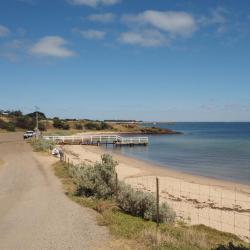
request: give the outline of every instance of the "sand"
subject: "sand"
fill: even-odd
[[[128,183],[134,188],[148,192],[155,193],[156,189],[156,176],[159,180],[159,184],[160,202],[168,202],[176,212],[178,219],[190,224],[203,224],[222,231],[233,233],[248,241],[250,240],[250,186],[242,184],[188,174],[151,164],[108,151],[119,163],[117,167],[118,178]],[[93,146],[68,146],[64,146],[67,157],[75,164],[82,162],[87,162],[92,163],[100,160],[100,155],[107,152],[104,148]]]

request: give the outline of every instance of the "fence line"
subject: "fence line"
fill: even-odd
[[[228,190],[210,185],[191,183],[180,180],[172,180],[168,177],[144,176],[138,176],[125,178],[124,181],[134,189],[154,194],[156,198],[160,202],[166,202],[173,208],[176,213],[178,218],[192,225],[201,224],[214,228],[218,230],[235,234],[247,241],[250,242],[250,195],[242,193],[235,186],[234,190]],[[75,164],[70,158],[64,155],[63,159],[68,166]],[[159,194],[159,199],[157,196],[157,189]],[[157,187],[157,178],[158,180],[158,190]],[[117,178],[119,180],[119,172]]]
[[[183,181],[171,181],[166,177],[158,177],[159,183],[159,196],[160,202],[167,202],[175,210],[177,217],[192,225],[197,224],[203,224],[221,231],[233,233],[250,242],[250,201],[249,194],[243,194],[238,191],[236,187],[232,190],[225,190],[219,187],[215,187],[210,185],[205,185],[185,182]],[[154,176],[144,176],[140,177],[130,177],[125,179],[125,182],[129,184],[135,189],[147,192],[155,193],[156,177]]]

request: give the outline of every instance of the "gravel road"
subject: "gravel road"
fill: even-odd
[[[31,147],[27,143],[22,140],[22,134],[18,133],[0,133],[0,157],[5,163],[0,169],[0,250],[59,249],[96,249],[103,248],[109,242],[110,237],[106,228],[97,225],[94,211],[81,207],[67,198],[63,192],[60,181],[54,175],[51,166],[53,162],[53,158],[44,157],[33,153]]]

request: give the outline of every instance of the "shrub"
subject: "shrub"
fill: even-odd
[[[59,129],[63,128],[63,123],[58,117],[54,117],[56,118],[53,118],[53,125],[55,128],[59,128]]]
[[[5,122],[4,120],[0,119],[0,129],[6,129],[7,131],[14,132],[15,130],[15,124],[12,122]]]
[[[86,129],[93,130],[100,130],[100,124],[97,122],[89,122],[84,125]]]
[[[80,130],[82,130],[83,129],[83,125],[80,123],[76,123],[75,125],[75,129]]]
[[[9,123],[6,123],[5,129],[10,132],[14,132],[16,129],[15,124],[11,122],[7,122]]]
[[[39,152],[43,151],[44,152],[48,152],[53,149],[54,146],[56,145],[55,142],[49,140],[39,139],[35,139],[31,141],[31,144],[34,150],[34,151]]]
[[[102,130],[106,130],[111,128],[111,127],[108,123],[102,122],[100,124],[100,129]]]
[[[20,116],[22,117],[18,117],[16,121],[16,127],[18,127],[24,129],[33,130],[35,128],[36,124],[35,119],[31,117],[25,116]]]
[[[69,124],[68,124],[65,122],[61,120],[57,117],[53,118],[53,126],[56,128],[67,130],[69,130],[70,127]]]
[[[14,111],[10,111],[9,114],[11,116],[19,117],[23,115],[21,111],[19,110],[12,110]]]
[[[38,119],[41,120],[46,120],[47,119],[45,114],[41,112],[33,112],[26,115],[27,116],[28,116],[32,118],[36,119],[36,116],[38,116]]]
[[[0,119],[0,128],[3,129],[4,129],[5,125],[6,122],[4,120]]]
[[[102,122],[88,122],[84,125],[86,129],[93,130],[103,130],[110,129],[111,127],[108,123]]]
[[[117,200],[118,204],[122,210],[135,216],[138,216],[148,220],[156,221],[157,218],[156,213],[156,200],[153,194],[140,191],[134,190],[131,186],[124,183],[120,183],[119,190]],[[159,221],[165,223],[173,223],[176,217],[175,213],[166,203],[162,203],[160,206],[159,211]]]
[[[38,127],[40,131],[46,131],[47,130],[46,125],[46,123],[44,122],[39,122]]]
[[[75,180],[78,189],[78,193],[87,197],[92,196],[105,199],[112,197],[114,195],[116,183],[115,182],[115,168],[117,164],[110,155],[103,154],[101,158],[102,158],[101,162],[97,162],[94,166],[85,164],[81,164],[70,169],[70,174]]]
[[[156,199],[153,194],[134,190],[131,186],[121,182],[119,184],[116,188],[116,176],[115,167],[117,166],[117,162],[113,160],[112,156],[105,154],[102,158],[101,162],[97,162],[94,166],[86,164],[81,164],[69,167],[69,173],[72,178],[77,186],[77,194],[89,197],[94,197],[100,199],[109,199],[113,197],[117,194],[116,198],[118,206],[124,211],[132,215],[141,217],[148,220],[156,221],[157,218],[156,213]],[[175,212],[165,203],[161,203],[159,210],[159,222],[166,223],[173,223],[176,217]]]
[[[65,130],[69,130],[70,129],[70,125],[66,123],[63,123],[63,127],[61,127]]]

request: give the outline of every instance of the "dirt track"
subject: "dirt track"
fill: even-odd
[[[32,152],[31,147],[23,141],[20,133],[4,134],[0,134],[0,159],[4,160],[5,164],[0,169],[0,250],[55,249],[97,249],[104,246],[109,239],[109,235],[105,227],[100,227],[96,223],[94,211],[83,208],[69,200],[64,194],[59,181],[54,175],[50,166],[53,160],[46,157],[38,156]]]

